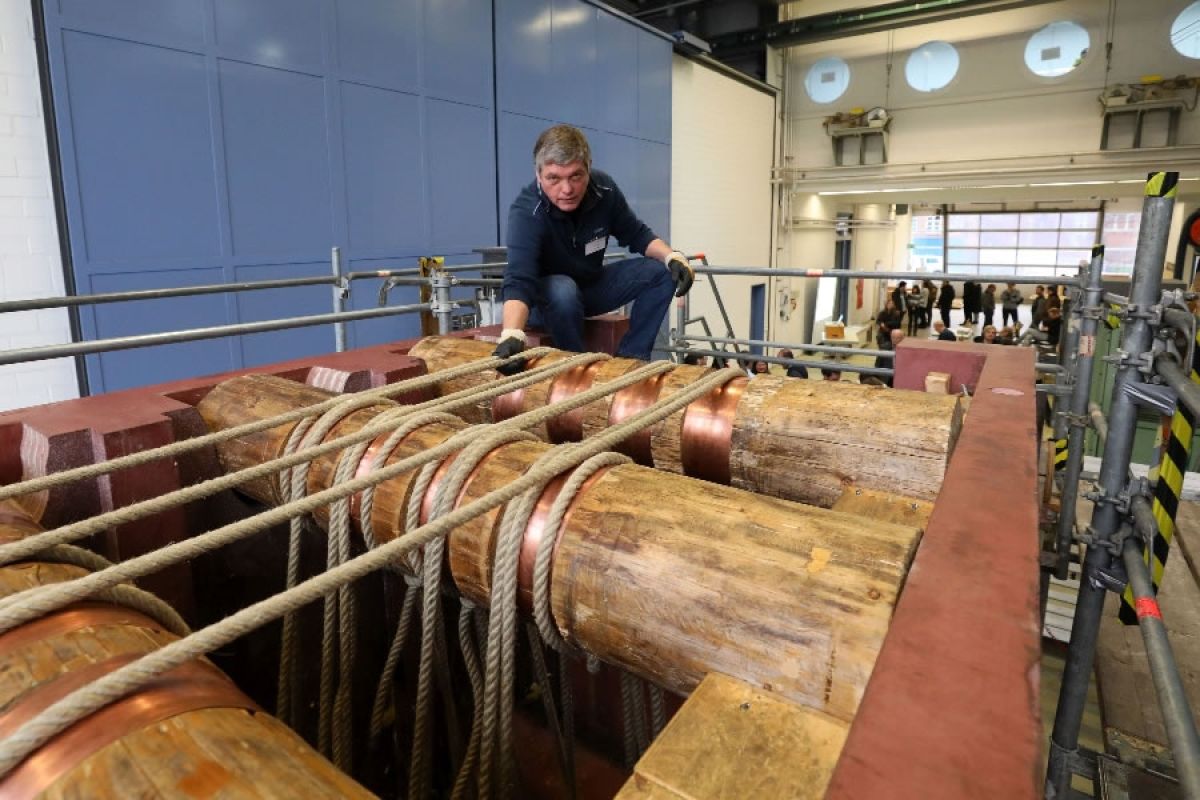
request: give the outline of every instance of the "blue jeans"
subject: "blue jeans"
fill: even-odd
[[[557,348],[577,352],[584,352],[583,318],[611,312],[631,302],[630,327],[618,346],[616,355],[649,361],[656,336],[668,309],[675,289],[669,270],[660,262],[650,258],[636,257],[607,264],[600,279],[587,286],[580,286],[570,276],[554,274],[541,278],[541,295],[537,309],[542,323],[548,330]]]

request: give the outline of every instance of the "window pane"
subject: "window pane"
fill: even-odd
[[[980,215],[976,214],[956,214],[949,215],[948,222],[948,230],[979,230],[980,226]]]
[[[1090,248],[1095,242],[1095,234],[1093,230],[1081,231],[1072,231],[1064,230],[1060,235],[1059,246],[1065,248]]]
[[[1170,31],[1170,40],[1176,51],[1189,58],[1200,58],[1200,1],[1191,4],[1179,13],[1172,25]]]
[[[984,276],[991,275],[1011,275],[1014,270],[1011,266],[1005,265],[998,266],[981,266],[979,269],[979,274]]]
[[[962,265],[975,265],[979,263],[979,251],[975,249],[950,249],[948,252],[948,261],[951,266]]]
[[[982,265],[998,265],[1003,264],[1015,268],[1017,251],[1013,248],[998,248],[994,249],[985,249],[979,251],[979,263]]]
[[[986,247],[1015,247],[1018,242],[1018,234],[1014,231],[988,231],[981,234],[981,246]]]
[[[817,103],[830,103],[842,96],[848,87],[850,80],[850,71],[846,62],[839,58],[832,57],[823,59],[815,63],[809,70],[805,80],[805,88],[810,98]]]
[[[1064,75],[1075,69],[1087,54],[1091,42],[1087,30],[1074,22],[1066,21],[1058,21],[1045,26],[1030,37],[1025,48],[1025,62],[1028,68],[1037,75],[1045,77],[1056,77]]]
[[[926,43],[915,50],[908,58],[905,72],[907,81],[912,88],[922,92],[931,92],[945,87],[955,76],[959,67],[959,57],[955,47],[945,42],[936,41]]]
[[[1105,214],[1102,241],[1105,246],[1104,274],[1131,274],[1140,221],[1140,213],[1134,212],[1121,213]]]
[[[1031,212],[1020,214],[1020,227],[1022,231],[1035,230],[1049,230],[1058,228],[1060,221],[1060,214],[1057,212]]]
[[[985,230],[1018,230],[1019,226],[1019,214],[996,213],[983,215],[982,214],[980,227]]]
[[[1058,251],[1058,265],[1063,266],[1078,267],[1081,262],[1086,262],[1090,261],[1090,250],[1077,250],[1063,249]]]
[[[1058,243],[1059,233],[1057,230],[1024,230],[1020,233],[1019,242],[1020,247],[1057,247]]]
[[[951,247],[975,247],[979,246],[980,240],[980,233],[973,231],[953,231],[947,234],[947,244]]]
[[[1019,266],[1052,266],[1056,264],[1056,259],[1057,251],[1054,249],[1022,249],[1017,252],[1017,261]]]
[[[1065,229],[1088,229],[1095,230],[1097,223],[1097,212],[1071,212],[1062,214],[1061,227]]]

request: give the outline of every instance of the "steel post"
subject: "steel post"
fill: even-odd
[[[1078,756],[1078,739],[1089,685],[1106,590],[1101,573],[1110,567],[1113,555],[1105,545],[1114,538],[1122,521],[1118,501],[1127,481],[1137,418],[1137,408],[1123,388],[1128,384],[1143,382],[1144,355],[1150,351],[1154,333],[1146,313],[1160,301],[1161,283],[1178,173],[1154,173],[1148,178],[1130,292],[1131,305],[1125,319],[1109,417],[1109,432],[1104,448],[1100,476],[1100,497],[1096,502],[1091,521],[1094,544],[1087,548],[1068,652],[1055,716],[1046,781],[1046,798],[1063,798],[1070,787],[1072,760]]]
[[[1075,337],[1072,394],[1066,405],[1066,415],[1058,415],[1068,422],[1067,462],[1064,471],[1055,550],[1057,557],[1054,576],[1064,581],[1068,574],[1070,544],[1074,533],[1078,488],[1083,461],[1096,338],[1102,305],[1103,244],[1093,248],[1092,257],[1086,272],[1084,288],[1071,310],[1077,332]]]
[[[340,247],[334,246],[331,252],[331,269],[335,282],[332,288],[333,306],[333,313],[339,314],[345,311],[345,302],[348,292],[347,283],[343,275],[342,255]],[[346,331],[345,322],[339,320],[333,324],[336,352],[344,352],[346,348]]]
[[[443,335],[450,333],[452,329],[452,316],[451,312],[454,306],[450,298],[451,279],[450,275],[438,269],[429,277],[433,293],[432,311],[437,321],[438,334]]]
[[[1196,415],[1200,415],[1200,386],[1193,382],[1187,372],[1168,354],[1162,353],[1155,360],[1155,370],[1168,386],[1176,392],[1178,402],[1184,405]]]
[[[1128,537],[1123,546],[1123,559],[1138,610],[1138,622],[1143,638],[1152,677],[1163,718],[1177,773],[1187,798],[1200,798],[1200,738],[1163,621],[1156,603],[1148,569],[1136,540]]]

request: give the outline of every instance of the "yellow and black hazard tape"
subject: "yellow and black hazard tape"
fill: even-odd
[[[1177,191],[1179,174],[1175,172],[1156,172],[1148,174],[1145,190],[1145,196],[1152,197],[1175,198]]]
[[[1055,440],[1054,465],[1054,471],[1058,472],[1066,468],[1068,458],[1068,454],[1067,449],[1068,441],[1065,437]]]
[[[1171,419],[1154,488],[1151,506],[1156,525],[1156,532],[1149,549],[1143,549],[1143,559],[1150,568],[1153,587],[1155,592],[1159,589],[1175,530],[1175,521],[1189,459],[1191,445],[1196,426],[1196,416],[1182,403],[1177,403],[1176,410]],[[1138,616],[1132,588],[1127,586],[1122,596],[1119,617],[1124,624],[1137,624]],[[1192,359],[1190,379],[1200,384],[1200,330],[1198,330]]]

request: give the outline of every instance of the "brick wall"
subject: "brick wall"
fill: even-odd
[[[65,294],[64,281],[55,216],[33,34],[30,0],[5,0],[0,3],[0,299],[11,300]],[[74,398],[79,392],[72,359],[58,359],[0,367],[0,410]],[[71,341],[66,310],[51,310],[0,314],[0,350],[16,349]]]

